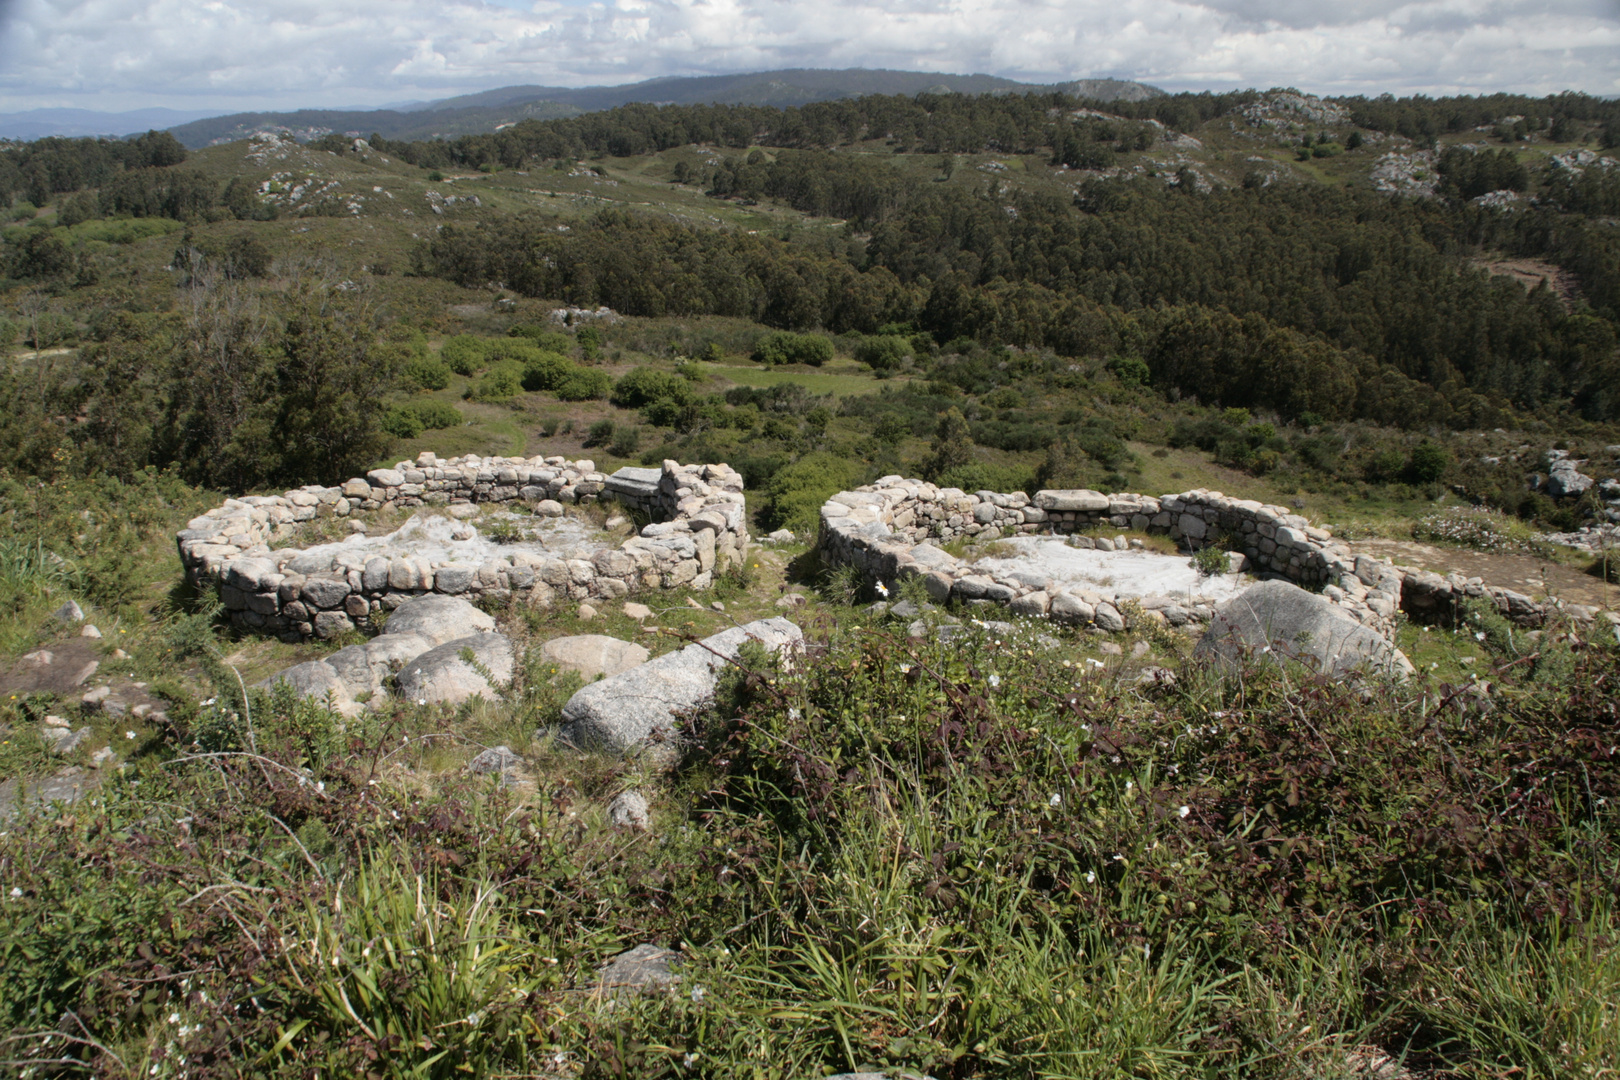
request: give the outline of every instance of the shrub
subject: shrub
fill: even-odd
[[[1451,463],[1451,455],[1444,447],[1424,439],[1412,452],[1405,463],[1405,474],[1414,483],[1427,484],[1439,481]]]
[[[881,335],[864,338],[855,348],[853,355],[856,360],[880,371],[891,370],[901,367],[912,352],[911,343],[904,337],[897,335]]]
[[[405,378],[422,390],[443,390],[449,385],[451,374],[450,366],[440,359],[430,356],[417,356],[407,361],[404,370]]]
[[[588,430],[587,437],[582,445],[586,448],[605,446],[612,440],[616,426],[615,422],[610,419],[603,419],[593,423]]]
[[[381,422],[383,430],[400,439],[411,439],[420,435],[424,428],[416,414],[408,408],[394,407],[385,414]]]
[[[509,337],[525,339],[541,350],[566,354],[574,347],[574,339],[564,333],[533,325],[515,325],[508,330]]]
[[[627,458],[633,457],[639,451],[641,438],[641,431],[639,427],[631,426],[620,427],[607,450],[616,457]]]
[[[819,509],[829,496],[859,484],[863,470],[861,463],[846,456],[820,451],[806,455],[795,462],[776,471],[764,488],[762,516],[771,529],[786,527],[797,532],[813,532],[819,524]]]
[[[834,353],[832,341],[823,335],[774,332],[763,336],[756,344],[750,357],[757,362],[775,365],[799,363],[811,366],[820,366],[832,358]]]
[[[425,429],[432,430],[458,426],[463,422],[462,413],[456,408],[447,402],[432,400],[411,403],[407,406],[419,419]]]
[[[475,400],[487,402],[508,400],[524,388],[524,371],[514,363],[506,362],[490,368],[469,391],[469,395]]]
[[[1532,533],[1528,527],[1511,517],[1486,507],[1453,507],[1424,517],[1413,525],[1412,536],[1419,541],[1450,543],[1486,552],[1523,550],[1529,546]]]
[[[625,408],[638,408],[656,401],[667,399],[679,405],[689,404],[695,396],[690,383],[679,375],[644,367],[637,367],[622,377],[614,384],[610,400],[613,404]]]
[[[1214,544],[1208,544],[1194,552],[1189,564],[1197,573],[1202,578],[1224,575],[1229,569],[1229,562],[1226,551]]]
[[[1138,357],[1124,356],[1116,356],[1109,360],[1107,366],[1125,386],[1147,386],[1151,380],[1151,371],[1147,363]]]
[[[939,476],[936,483],[943,487],[955,487],[970,492],[985,490],[1001,493],[1035,490],[1035,470],[1026,465],[1014,464],[1005,465],[979,462],[975,462],[948,470]]]
[[[564,401],[577,401],[603,399],[607,397],[612,387],[611,377],[605,372],[591,369],[577,368],[554,389],[555,396]]]
[[[540,352],[524,364],[522,382],[524,389],[531,391],[554,391],[578,369],[577,365],[561,354],[549,352]]]
[[[488,353],[485,339],[470,335],[458,335],[445,341],[440,349],[440,357],[455,373],[465,376],[472,376],[488,362]]]

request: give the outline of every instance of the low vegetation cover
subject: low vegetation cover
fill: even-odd
[[[1484,638],[1488,678],[1363,694],[1343,682],[1257,665],[1228,680],[1190,666],[1146,692],[1049,644],[1049,628],[976,630],[948,642],[906,638],[847,609],[814,633],[810,659],[787,668],[745,655],[706,714],[690,720],[684,759],[657,787],[659,812],[650,834],[607,828],[597,807],[641,768],[542,748],[539,784],[528,798],[476,777],[423,783],[446,727],[516,741],[554,718],[561,699],[533,664],[496,711],[399,708],[357,724],[284,694],[248,699],[221,663],[208,699],[177,701],[127,774],[75,808],[14,823],[1,840],[4,1018],[14,1068],[190,1076],[312,1073],[782,1076],[905,1066],[939,1076],[1296,1076],[1392,1060],[1457,1076],[1598,1075],[1620,1052],[1613,1020],[1620,771],[1613,746],[1620,650],[1568,640],[1527,651],[1492,614],[1480,613],[1457,634]],[[680,979],[672,991],[615,1001],[589,989],[600,960],[645,940],[678,948]],[[164,647],[200,657],[214,649],[206,616],[172,620]]]

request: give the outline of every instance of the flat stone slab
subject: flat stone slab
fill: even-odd
[[[721,669],[733,658],[746,640],[757,640],[772,652],[794,647],[803,641],[802,631],[788,619],[777,617],[736,627],[583,688],[563,707],[560,737],[578,748],[594,747],[623,753],[656,734],[672,734],[677,715],[699,707],[711,698]]]
[[[604,635],[576,635],[548,640],[541,647],[541,655],[544,661],[560,668],[575,671],[588,681],[619,674],[648,661],[651,653],[643,646]]]
[[[1105,551],[1076,547],[1057,537],[1014,537],[999,542],[1015,552],[1005,557],[978,559],[971,567],[1003,579],[1024,575],[1030,579],[1047,579],[1049,591],[1093,592],[1104,598],[1161,596],[1177,598],[1189,605],[1200,602],[1215,603],[1237,596],[1248,582],[1231,575],[1200,576],[1186,554],[1166,555],[1143,550]]]

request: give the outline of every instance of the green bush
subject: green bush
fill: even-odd
[[[562,401],[578,401],[604,399],[608,396],[612,386],[612,378],[604,371],[582,368],[576,368],[555,388],[554,393]]]
[[[406,362],[404,372],[406,379],[419,388],[425,390],[443,390],[449,385],[451,374],[450,366],[438,358],[429,355],[414,357]]]
[[[1422,484],[1434,483],[1441,479],[1451,464],[1451,455],[1444,447],[1425,439],[1412,451],[1405,464],[1405,473],[1412,482]]]
[[[959,488],[968,492],[986,490],[1001,493],[1020,491],[1033,492],[1035,488],[1035,470],[1028,466],[1017,464],[1003,465],[975,462],[950,469],[939,475],[936,482],[939,486]]]
[[[460,411],[448,402],[430,400],[411,403],[408,407],[420,420],[425,429],[433,430],[458,426],[464,421]]]
[[[554,391],[577,370],[578,366],[561,354],[550,352],[541,352],[524,364],[522,380],[524,389],[537,392]]]
[[[421,434],[424,429],[419,417],[410,409],[403,407],[393,407],[385,414],[381,422],[383,430],[400,439],[412,439]]]
[[[524,387],[524,371],[513,362],[503,362],[488,370],[469,391],[469,395],[475,400],[486,402],[495,402],[507,400],[519,393]]]
[[[898,335],[878,335],[864,338],[855,348],[853,353],[854,359],[879,371],[893,370],[902,366],[913,350],[908,339]]]
[[[591,424],[582,446],[586,448],[605,446],[612,440],[616,426],[615,421],[608,419],[602,419]]]
[[[0,317],[0,347],[6,347],[15,343],[22,333],[22,326],[15,321],[4,317]]]
[[[385,414],[382,424],[384,430],[402,439],[414,438],[426,430],[442,429],[461,425],[463,418],[460,411],[448,403],[440,401],[422,401],[407,403],[393,407]]]
[[[440,357],[455,373],[465,376],[472,376],[488,363],[488,351],[486,340],[473,335],[457,335],[445,341],[441,347]]]
[[[811,366],[820,366],[834,357],[833,341],[821,335],[786,332],[774,332],[765,335],[757,342],[751,355],[753,361],[774,365],[799,363]]]
[[[575,345],[574,339],[567,334],[533,325],[516,325],[507,330],[510,337],[524,339],[544,351],[563,353],[568,353]]]
[[[615,405],[625,408],[637,408],[666,398],[681,406],[690,403],[695,397],[691,384],[687,380],[676,374],[645,367],[637,367],[622,377],[614,384],[610,400]]]
[[[859,485],[865,468],[861,462],[850,457],[818,450],[806,455],[795,462],[776,471],[764,487],[762,517],[771,529],[786,527],[797,532],[814,532],[819,524],[819,508],[832,494]]]
[[[641,439],[641,431],[639,427],[627,425],[618,429],[616,434],[608,448],[609,452],[616,457],[625,458],[631,458],[639,451]]]

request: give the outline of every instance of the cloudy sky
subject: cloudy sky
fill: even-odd
[[[157,105],[226,111],[303,106],[367,106],[525,83],[571,86],[614,84],[667,75],[717,74],[787,67],[876,67],[986,73],[1032,81],[1108,76],[1138,79],[1170,89],[1294,86],[1320,93],[1554,92],[1569,88],[1601,95],[1620,95],[1620,0],[883,0],[257,0],[0,0],[0,112],[56,105],[111,110]]]

